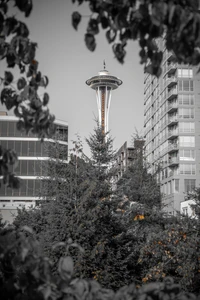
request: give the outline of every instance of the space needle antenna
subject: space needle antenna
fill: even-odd
[[[104,58],[103,64],[104,70],[106,69],[106,65],[105,60]]]

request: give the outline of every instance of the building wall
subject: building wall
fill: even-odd
[[[8,149],[14,149],[18,156],[18,164],[11,169],[21,180],[20,189],[12,189],[2,184],[0,190],[0,212],[4,220],[10,222],[17,213],[17,208],[20,208],[24,206],[27,208],[35,206],[36,200],[42,200],[41,187],[41,179],[50,175],[44,166],[44,162],[48,162],[49,158],[49,149],[51,145],[55,143],[55,139],[45,139],[42,143],[34,134],[30,133],[27,136],[25,132],[17,131],[17,119],[13,116],[2,115],[0,117],[0,143],[3,148]],[[59,152],[63,155],[55,158],[67,162],[68,156],[68,124],[63,121],[55,120],[57,138],[56,142],[63,151]]]
[[[161,185],[161,191],[163,195],[163,204],[166,211],[173,214],[180,210],[180,204],[184,199],[187,192],[196,185],[198,187],[200,183],[200,128],[199,124],[200,120],[200,73],[197,74],[197,67],[193,68],[175,63],[173,55],[167,52],[164,44],[164,40],[160,39],[157,43],[163,51],[163,63],[162,65],[163,71],[159,79],[145,73],[144,88],[144,113],[145,119],[144,123],[145,153],[146,157],[151,166],[151,173],[159,169],[158,181]]]

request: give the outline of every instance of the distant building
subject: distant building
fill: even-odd
[[[185,65],[180,65],[174,61],[174,55],[166,50],[164,38],[157,41],[159,47],[163,52],[162,73],[159,79],[149,74],[145,74],[144,85],[144,127],[145,149],[145,154],[147,161],[151,166],[152,173],[159,169],[160,171],[159,182],[161,186],[161,191],[163,195],[163,202],[166,211],[170,214],[174,214],[181,209],[180,205],[184,199],[185,193],[191,191],[195,186],[199,188],[200,180],[200,128],[199,124],[200,120],[200,73],[197,72],[198,67],[194,67]]]
[[[189,200],[185,200],[181,202],[180,207],[180,213],[186,216],[193,217],[191,218],[195,218],[197,217],[193,208],[192,209],[192,205],[195,205],[195,201],[191,199],[187,199]]]
[[[134,147],[129,147],[127,146],[127,142],[124,143],[117,152],[116,157],[116,166],[117,170],[116,181],[121,178],[124,172],[126,171],[128,167],[132,165],[135,159],[139,157],[139,155],[143,156],[143,152],[144,142],[146,142],[142,139],[135,139],[134,142]]]
[[[20,189],[11,189],[2,184],[0,188],[0,213],[5,221],[6,220],[10,223],[17,212],[17,208],[23,207],[23,206],[27,208],[35,206],[36,200],[42,199],[42,195],[39,195],[41,183],[41,179],[48,175],[45,168],[42,168],[42,161],[49,161],[48,144],[56,142],[52,139],[47,139],[42,143],[34,134],[30,133],[27,136],[25,132],[18,131],[16,126],[18,119],[13,116],[9,116],[4,112],[0,112],[0,143],[3,148],[15,150],[18,156],[18,164],[14,170],[14,172],[21,180],[22,178]],[[55,120],[56,132],[59,132],[59,140],[55,140],[65,149],[63,159],[67,162],[68,154],[68,125],[65,121]]]

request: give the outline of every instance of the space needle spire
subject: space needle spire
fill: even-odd
[[[111,98],[111,92],[119,87],[122,83],[122,81],[118,78],[114,76],[110,75],[110,74],[106,69],[106,64],[104,59],[103,64],[103,70],[99,71],[97,75],[92,77],[86,81],[86,84],[90,87],[96,91],[96,95],[98,111],[98,118],[99,124],[102,128],[102,131],[105,135],[108,131],[108,123],[109,113]]]

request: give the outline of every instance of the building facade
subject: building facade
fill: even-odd
[[[18,156],[18,163],[14,170],[15,175],[21,179],[20,189],[12,189],[2,184],[0,188],[0,212],[3,217],[3,220],[11,221],[17,212],[17,208],[23,207],[23,206],[27,208],[35,206],[36,200],[42,199],[41,190],[41,179],[50,175],[47,172],[47,168],[42,167],[42,162],[50,160],[48,148],[50,144],[55,143],[54,139],[45,139],[42,143],[34,134],[30,133],[27,135],[23,132],[17,130],[17,118],[13,116],[9,116],[5,113],[1,113],[0,118],[0,143],[3,148],[15,150]],[[56,142],[63,148],[64,157],[60,157],[58,158],[67,161],[68,155],[68,126],[67,122],[57,120],[55,121],[56,129],[56,133],[59,133],[59,138]]]
[[[134,145],[133,147],[129,147],[127,146],[127,142],[124,143],[117,152],[116,155],[116,165],[115,163],[117,170],[116,181],[120,179],[125,171],[126,171],[128,167],[132,165],[135,160],[135,159],[139,157],[139,154],[142,158],[143,154],[144,144],[144,140],[142,139],[135,139],[134,141]]]
[[[144,85],[144,124],[145,154],[148,162],[150,163],[152,172],[159,171],[158,179],[163,197],[163,202],[164,208],[169,214],[174,214],[181,209],[180,204],[184,199],[185,195],[195,187],[199,187],[200,181],[200,73],[197,73],[197,67],[192,67],[185,65],[180,65],[175,62],[173,54],[168,52],[165,47],[165,43],[162,39],[157,42],[163,52],[162,73],[159,79],[149,74],[145,74]]]

